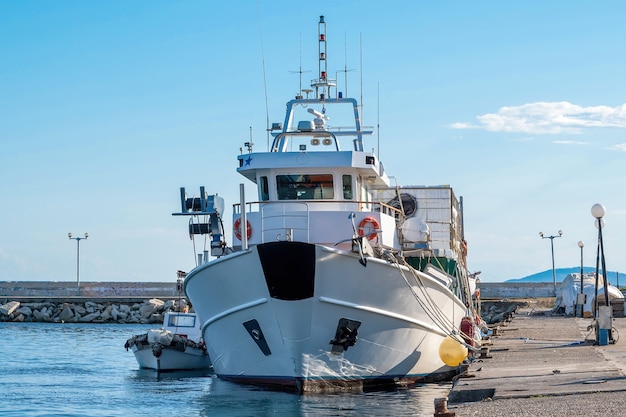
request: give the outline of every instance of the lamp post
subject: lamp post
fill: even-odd
[[[595,315],[596,319],[596,334],[597,344],[604,345],[613,342],[612,331],[612,306],[610,305],[608,292],[609,288],[604,254],[602,230],[604,223],[603,217],[606,211],[602,204],[597,203],[592,206],[591,211],[592,216],[596,219],[595,224],[598,230],[598,240],[596,266],[595,305],[596,311]],[[602,312],[599,311],[598,301],[597,297],[600,265],[602,270],[604,289],[604,306]]]
[[[583,304],[584,306],[583,284],[584,286],[583,275],[583,254],[584,242],[579,240],[578,245],[580,249],[581,268],[580,273],[580,295],[577,303],[580,307],[580,317],[583,317],[584,313]]]
[[[89,238],[88,237],[88,233],[84,233],[84,237],[72,237],[72,233],[68,233],[68,238],[71,240],[76,240],[77,244],[77,269],[76,267],[77,275],[77,290],[79,296],[80,294],[80,240]]]
[[[556,297],[556,275],[555,268],[554,253],[554,249],[553,242],[555,238],[561,237],[563,233],[561,229],[558,232],[558,236],[553,235],[549,236],[544,236],[543,232],[539,232],[539,234],[542,239],[546,239],[546,238],[550,239],[551,245],[552,265],[553,277],[554,293]]]
[[[599,274],[600,266],[602,269],[605,300],[605,306],[609,306],[608,283],[605,262],[603,243],[602,229],[605,223],[603,219],[606,211],[604,205],[597,203],[592,206],[591,211],[592,216],[596,219],[595,225],[598,230],[598,240],[596,266],[596,310],[598,305],[597,297]],[[597,309],[596,311],[596,318],[597,316]]]

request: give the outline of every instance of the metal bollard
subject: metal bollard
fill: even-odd
[[[455,417],[457,413],[453,412],[452,412],[447,409],[447,402],[448,398],[446,397],[443,397],[439,398],[435,398],[434,401],[435,412],[434,415],[436,417]]]

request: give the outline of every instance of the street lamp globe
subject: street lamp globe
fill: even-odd
[[[578,247],[582,249],[584,247],[584,243],[583,241],[579,241],[578,243]]]
[[[604,217],[606,211],[604,206],[601,204],[597,203],[592,206],[591,211],[592,216],[597,219],[600,219]]]
[[[599,229],[600,227],[605,228],[606,223],[604,219],[602,218],[596,218],[595,222],[594,222],[596,229]]]

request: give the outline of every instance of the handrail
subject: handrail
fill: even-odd
[[[255,205],[261,206],[265,205],[282,204],[294,203],[297,202],[311,204],[313,203],[318,204],[354,204],[359,206],[357,207],[365,207],[369,205],[374,206],[372,210],[358,210],[358,212],[374,212],[379,211],[385,214],[395,217],[402,215],[402,211],[399,209],[383,202],[350,200],[345,201],[329,200],[281,200],[277,201],[254,201],[245,203],[248,207],[247,212],[252,212],[252,207]],[[241,204],[236,202],[233,206],[233,214],[241,214]],[[375,209],[376,205],[380,207],[380,211]]]

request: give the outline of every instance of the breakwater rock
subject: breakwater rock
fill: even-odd
[[[500,301],[482,302],[481,309],[481,317],[486,324],[490,325],[510,321],[517,311],[519,307],[527,306],[528,303],[523,301],[516,301],[502,300]]]
[[[111,323],[142,324],[163,323],[163,314],[167,311],[181,311],[189,305],[186,299],[168,300],[153,298],[142,302],[124,303],[112,301],[100,302],[89,301],[81,302],[56,302],[52,301],[38,302],[0,301],[0,322],[43,322],[66,323]]]

